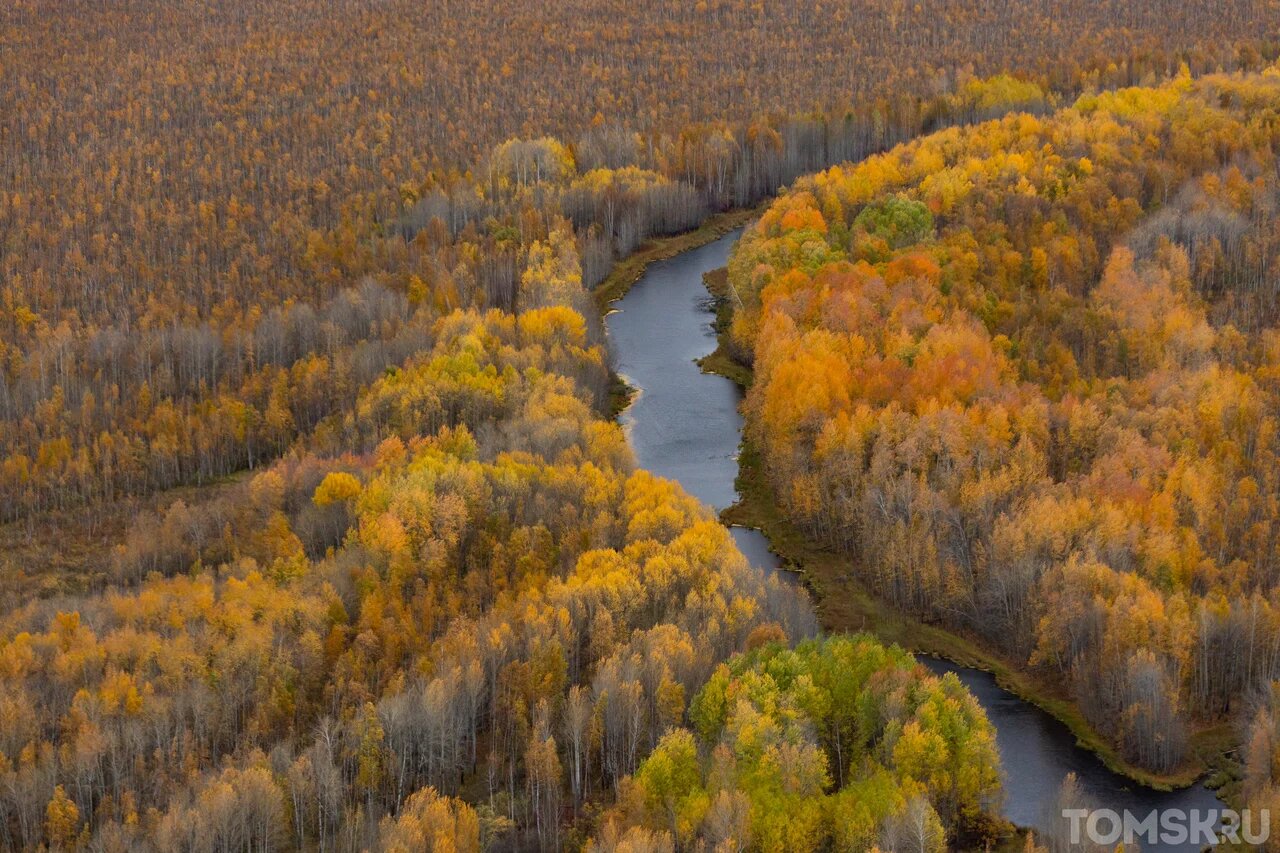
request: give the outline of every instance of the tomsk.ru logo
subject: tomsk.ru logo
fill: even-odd
[[[1076,808],[1062,810],[1062,816],[1070,822],[1070,844],[1077,845],[1085,839],[1094,844],[1107,845],[1124,843],[1217,845],[1224,842],[1260,845],[1269,839],[1271,826],[1269,810],[1196,810],[1166,809],[1154,810],[1140,818],[1127,810],[1119,812],[1109,809],[1092,809]]]

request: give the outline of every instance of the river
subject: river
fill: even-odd
[[[617,370],[637,392],[630,406],[620,417],[640,466],[677,481],[690,493],[719,510],[736,502],[737,454],[744,422],[738,408],[743,395],[737,385],[724,377],[703,373],[695,362],[716,348],[711,301],[702,281],[703,273],[724,266],[738,231],[712,243],[652,265],[605,319]],[[1094,804],[1120,812],[1127,809],[1140,819],[1154,809],[1215,810],[1223,806],[1202,784],[1174,792],[1158,792],[1113,773],[1092,752],[1079,748],[1066,726],[1045,712],[1000,688],[991,674],[920,654],[916,657],[934,673],[955,672],[983,706],[996,729],[1005,780],[1004,816],[1021,826],[1046,827],[1053,798],[1066,774],[1075,773]],[[777,571],[780,565],[762,532],[736,527],[731,531],[745,556],[763,569]],[[1197,845],[1143,845],[1141,849],[1155,853],[1197,850]]]

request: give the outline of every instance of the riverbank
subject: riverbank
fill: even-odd
[[[607,312],[611,303],[623,297],[631,286],[639,279],[650,264],[708,244],[758,217],[773,199],[769,199],[757,207],[732,210],[710,216],[698,228],[680,234],[649,240],[629,256],[616,262],[610,274],[591,292],[602,315]]]
[[[681,234],[649,240],[629,256],[616,262],[609,275],[591,292],[601,317],[608,313],[611,304],[625,296],[630,287],[642,276],[649,265],[708,244],[741,227],[759,215],[771,200],[753,208],[737,209],[712,215],[697,228]],[[630,404],[634,391],[621,377],[611,371],[608,407],[610,419],[616,419]]]
[[[761,529],[787,567],[799,573],[811,591],[824,629],[836,631],[870,631],[882,639],[914,651],[991,673],[1002,688],[1038,707],[1066,725],[1080,747],[1096,754],[1109,769],[1145,786],[1164,791],[1188,787],[1208,775],[1210,786],[1230,801],[1234,796],[1241,770],[1227,755],[1235,745],[1229,722],[1193,732],[1186,763],[1174,773],[1157,774],[1131,764],[1088,722],[1074,702],[1055,684],[984,648],[976,639],[906,616],[871,594],[853,575],[850,559],[821,546],[789,522],[781,510],[765,474],[759,452],[744,435],[736,486],[741,499],[720,515],[725,523]],[[699,363],[704,371],[724,376],[745,389],[752,383],[751,369],[734,359],[725,347],[725,335],[733,310],[726,296],[727,279],[722,269],[705,276],[707,286],[715,298],[720,347]]]

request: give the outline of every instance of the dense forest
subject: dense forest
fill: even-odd
[[[722,524],[677,487],[634,468],[620,427],[598,417],[605,357],[573,303],[584,295],[572,242],[554,236],[529,248],[538,261],[521,278],[521,313],[456,311],[433,325],[431,345],[371,384],[329,440],[351,449],[332,456],[297,450],[195,513],[175,505],[164,518],[189,536],[179,548],[141,528],[119,560],[120,586],[64,609],[36,603],[6,616],[0,648],[0,844],[10,849],[175,850],[476,850],[492,844],[555,849],[587,841],[596,850],[670,849],[696,838],[723,849],[818,850],[835,838],[849,850],[880,837],[937,852],[949,839],[994,837],[1000,782],[992,729],[956,677],[933,678],[904,653],[867,638],[812,641],[816,623],[803,590],[748,566]],[[587,816],[617,790],[621,800],[592,840]],[[789,820],[799,802],[804,823]]]
[[[806,592],[751,567],[707,507],[637,467],[610,410],[611,366],[591,290],[649,238],[687,231],[715,212],[752,206],[800,178],[735,256],[740,354],[757,368],[748,417],[789,511],[819,538],[859,554],[875,586],[901,606],[992,637],[1030,665],[1067,672],[1083,708],[1147,766],[1177,764],[1183,730],[1231,711],[1242,692],[1274,675],[1271,379],[1277,78],[1254,73],[1276,57],[1277,2],[760,2],[511,4],[350,0],[11,0],[0,9],[0,587],[0,849],[68,851],[477,850],[939,850],[1005,838],[994,732],[971,694],[867,635],[822,637]],[[1258,698],[1250,716],[1248,792],[1262,802],[1280,788],[1280,713]],[[1173,75],[1181,65],[1204,80],[1106,94]]]
[[[254,476],[226,501],[213,536],[230,548],[216,570],[166,552],[145,563],[147,578],[137,590],[117,589],[51,615],[39,607],[9,615],[0,647],[0,847],[118,850],[421,849],[421,838],[470,850],[517,827],[548,847],[558,846],[563,820],[633,771],[721,661],[738,649],[809,636],[814,622],[803,594],[746,566],[722,525],[674,486],[633,469],[621,430],[595,416],[588,377],[603,373],[602,351],[588,342],[583,316],[556,303],[520,314],[457,312],[437,325],[435,345],[369,387],[346,426],[359,453],[291,456]],[[568,267],[564,279],[525,279],[525,290],[572,287],[577,273]]]
[[[430,321],[459,307],[510,309],[529,246],[559,215],[572,220],[588,286],[648,236],[683,230],[713,210],[752,204],[799,175],[876,151],[938,124],[997,115],[1012,107],[1042,110],[1053,95],[1165,76],[1186,60],[1194,71],[1258,66],[1273,49],[1259,39],[1280,24],[1275,2],[950,3],[927,10],[894,0],[859,3],[667,3],[655,8],[595,0],[526,8],[512,21],[508,4],[258,0],[132,0],[112,4],[18,0],[0,9],[0,110],[8,117],[0,145],[0,424],[0,518],[31,520],[42,513],[204,482],[268,462],[329,415],[350,410],[363,386],[422,347]],[[1021,76],[984,85],[975,77],[1007,70]]]
[[[1135,764],[1162,772],[1177,768],[1195,727],[1248,711],[1254,695],[1280,676],[1280,604],[1276,600],[1280,523],[1276,359],[1280,104],[1280,72],[1215,76],[1084,97],[1051,117],[1021,115],[928,136],[885,154],[801,180],[749,230],[730,263],[730,278],[743,307],[734,320],[734,346],[755,365],[747,425],[786,511],[816,537],[855,557],[856,574],[897,606],[970,633],[1024,665],[1059,673],[1082,710]]]
[[[768,850],[870,850],[882,844],[889,850],[941,850],[947,845],[947,826],[959,829],[961,838],[980,838],[991,819],[987,811],[1000,788],[999,763],[993,733],[978,703],[954,678],[920,680],[913,659],[895,647],[888,650],[870,637],[807,640],[791,651],[771,643],[721,665],[691,703],[689,713],[695,732],[683,728],[667,731],[619,794],[617,806],[605,817],[605,838],[648,837],[663,830],[684,849],[741,849],[745,846]]]

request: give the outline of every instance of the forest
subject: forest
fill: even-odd
[[[632,772],[719,662],[740,648],[811,636],[815,622],[803,594],[748,567],[713,516],[670,484],[634,469],[620,429],[594,415],[591,389],[573,377],[603,371],[599,346],[588,344],[583,316],[560,304],[520,314],[459,312],[440,323],[434,348],[370,386],[349,422],[352,446],[370,449],[331,457],[300,453],[257,473],[226,504],[222,530],[188,559],[164,553],[124,573],[147,571],[139,586],[115,588],[50,617],[36,608],[9,615],[1,648],[0,843],[11,849],[179,850],[350,849],[472,849],[519,826],[548,848],[559,846],[562,819]],[[224,543],[230,548],[216,569],[200,561]]]
[[[898,606],[985,637],[1029,666],[1063,672],[1089,716],[1143,766],[1174,767],[1193,728],[1226,715],[1276,674],[1273,406],[1275,204],[1280,5],[1273,1],[760,2],[511,4],[348,0],[13,0],[0,7],[0,686],[0,849],[47,851],[900,850],[936,851],[1009,842],[993,728],[966,688],[868,635],[823,635],[807,592],[750,566],[709,508],[637,467],[610,407],[615,378],[593,290],[635,249],[786,190],[734,254],[735,352],[756,371],[746,415],[788,512],[818,539],[857,556],[870,584]],[[1248,724],[1248,796],[1266,803],[1280,791],[1280,710],[1256,698]]]
[[[683,231],[713,211],[751,205],[803,174],[877,151],[938,125],[1000,114],[1014,107],[1040,111],[1062,94],[1164,77],[1185,60],[1195,72],[1262,65],[1272,49],[1257,24],[1280,25],[1275,0],[1131,3],[956,2],[928,12],[896,0],[866,0],[856,13],[839,3],[663,3],[651,14],[633,4],[590,0],[532,8],[512,27],[504,4],[254,0],[133,0],[105,5],[84,0],[16,0],[0,8],[0,112],[7,117],[0,147],[0,424],[0,521],[24,521],[32,533],[43,514],[96,505],[80,528],[99,530],[106,507],[172,487],[204,484],[269,462],[327,417],[348,411],[370,379],[422,348],[429,322],[460,307],[510,309],[528,246],[562,216],[572,221],[588,287],[648,237]]]
[[[1056,673],[1086,716],[1138,766],[1169,772],[1184,762],[1189,737],[1200,727],[1249,712],[1280,673],[1280,607],[1277,603],[1277,308],[1277,153],[1280,149],[1280,72],[1181,77],[1161,86],[1087,95],[1050,116],[1020,115],[934,134],[855,164],[798,181],[749,231],[730,261],[730,279],[745,308],[734,318],[733,346],[754,368],[747,424],[786,512],[816,537],[853,556],[856,574],[893,604],[975,636],[1022,665]],[[1272,756],[1264,719],[1250,736],[1263,750],[1251,787],[1269,791]]]
[[[674,486],[634,467],[621,428],[598,415],[606,362],[589,323],[571,304],[584,296],[573,242],[555,235],[534,247],[518,291],[522,312],[458,310],[433,325],[431,345],[373,382],[321,446],[341,444],[343,453],[296,449],[197,512],[175,504],[158,523],[184,534],[180,549],[141,525],[117,556],[118,583],[69,610],[34,602],[4,618],[0,662],[0,843],[15,850],[473,850],[504,844],[551,849],[584,845],[596,850],[683,849],[691,844],[777,850],[858,849],[870,838],[942,851],[950,838],[992,838],[1003,829],[990,810],[1000,796],[999,760],[987,717],[956,679],[930,677],[908,654],[868,638],[815,640],[816,621],[804,591],[748,565],[714,515]],[[593,836],[591,815],[617,791],[619,801]],[[806,810],[803,825],[788,820],[797,802]]]

